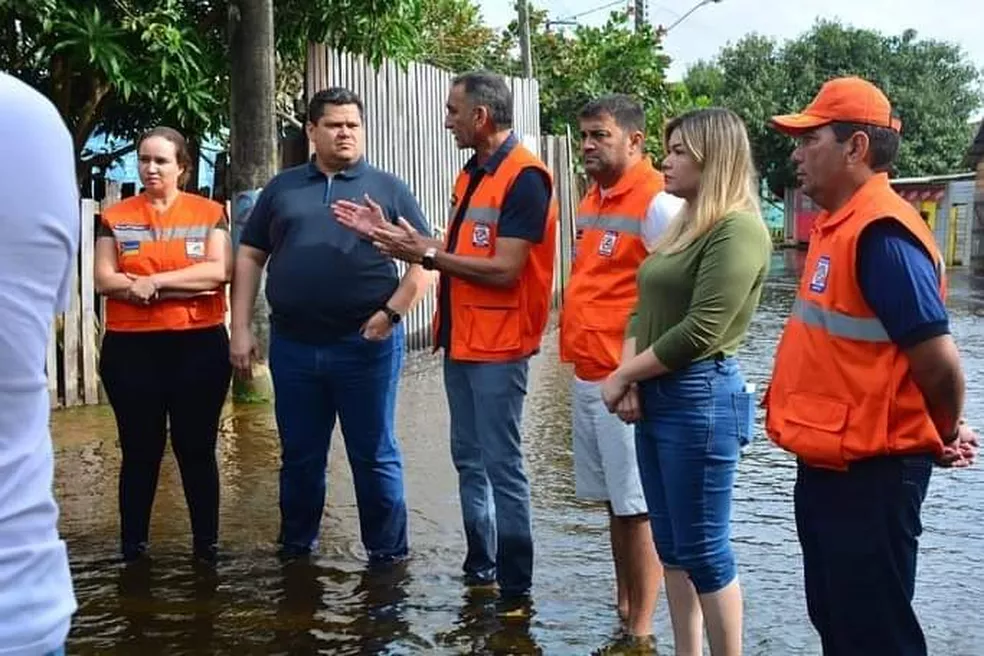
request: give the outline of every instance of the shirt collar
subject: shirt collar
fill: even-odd
[[[364,155],[357,160],[357,161],[347,168],[336,173],[335,177],[346,179],[353,179],[358,177],[364,173],[369,167]],[[315,162],[316,156],[312,154],[307,165],[308,169],[308,175],[311,177],[325,177],[325,173],[318,168]]]
[[[518,145],[519,141],[514,132],[510,132],[506,140],[489,158],[482,166],[477,165],[477,155],[473,155],[468,161],[465,166],[465,171],[473,175],[479,168],[483,169],[486,173],[491,175],[495,173],[497,169],[514,148]]]
[[[617,197],[634,190],[640,181],[646,177],[650,176],[657,173],[651,162],[648,155],[628,169],[611,188],[603,190],[597,183],[593,183],[590,192],[597,194],[600,199],[604,199]]]

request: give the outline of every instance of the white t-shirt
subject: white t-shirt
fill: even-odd
[[[683,199],[662,191],[653,197],[647,209],[645,219],[642,226],[642,238],[648,249],[652,247],[682,208],[685,202]],[[609,191],[604,188],[599,188],[600,197],[604,198]]]
[[[0,72],[0,216],[0,656],[40,656],[64,645],[76,605],[65,544],[57,532],[58,510],[53,493],[53,459],[49,423],[49,399],[45,372],[47,343],[55,312],[66,307],[73,276],[71,270],[79,240],[80,217],[72,138],[55,107],[39,93],[13,77]]]

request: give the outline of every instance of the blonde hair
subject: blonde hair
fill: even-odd
[[[655,250],[664,253],[674,253],[683,250],[730,214],[738,211],[753,213],[761,218],[757,189],[757,177],[752,158],[750,144],[745,126],[741,119],[730,110],[721,108],[708,108],[689,112],[673,119],[667,124],[664,133],[664,145],[668,153],[670,137],[677,131],[685,148],[702,169],[696,201],[685,203],[662,237],[656,242]]]

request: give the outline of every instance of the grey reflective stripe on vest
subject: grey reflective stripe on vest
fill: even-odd
[[[579,229],[596,229],[640,236],[642,231],[642,223],[639,219],[627,216],[611,215],[579,215],[576,220],[576,227]]]
[[[792,314],[806,324],[823,330],[833,336],[865,342],[891,342],[890,338],[880,320],[876,318],[858,318],[831,310],[827,310],[814,303],[797,298],[794,304]]]
[[[178,239],[206,239],[212,228],[208,226],[176,226],[157,230],[150,227],[144,228],[136,228],[130,227],[113,229],[114,238],[121,242],[135,242],[168,241]]]
[[[500,216],[500,209],[492,207],[468,207],[465,213],[464,221],[487,224],[497,224]]]

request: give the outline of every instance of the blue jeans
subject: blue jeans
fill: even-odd
[[[730,523],[733,486],[741,442],[747,441],[753,404],[747,403],[743,379],[734,358],[696,362],[684,369],[642,382],[640,391],[643,416],[636,429],[637,457],[657,551],[665,567],[685,570],[699,594],[712,593],[725,587],[736,578],[735,558],[730,543]]]
[[[444,378],[450,413],[452,459],[458,473],[460,496],[467,548],[464,570],[467,579],[476,582],[496,580],[504,598],[529,594],[532,580],[533,556],[529,482],[524,471],[520,429],[529,368],[528,358],[503,363],[472,363],[452,361],[446,358],[444,364]]]
[[[325,502],[327,457],[336,414],[340,420],[354,481],[362,540],[371,562],[384,562],[403,558],[408,554],[407,521],[401,454],[394,432],[395,403],[404,350],[404,333],[399,326],[388,339],[374,343],[355,333],[326,345],[312,345],[289,340],[273,331],[270,346],[270,365],[275,395],[275,409],[282,450],[282,464],[280,473],[281,547],[285,554],[309,553],[316,545]]]

